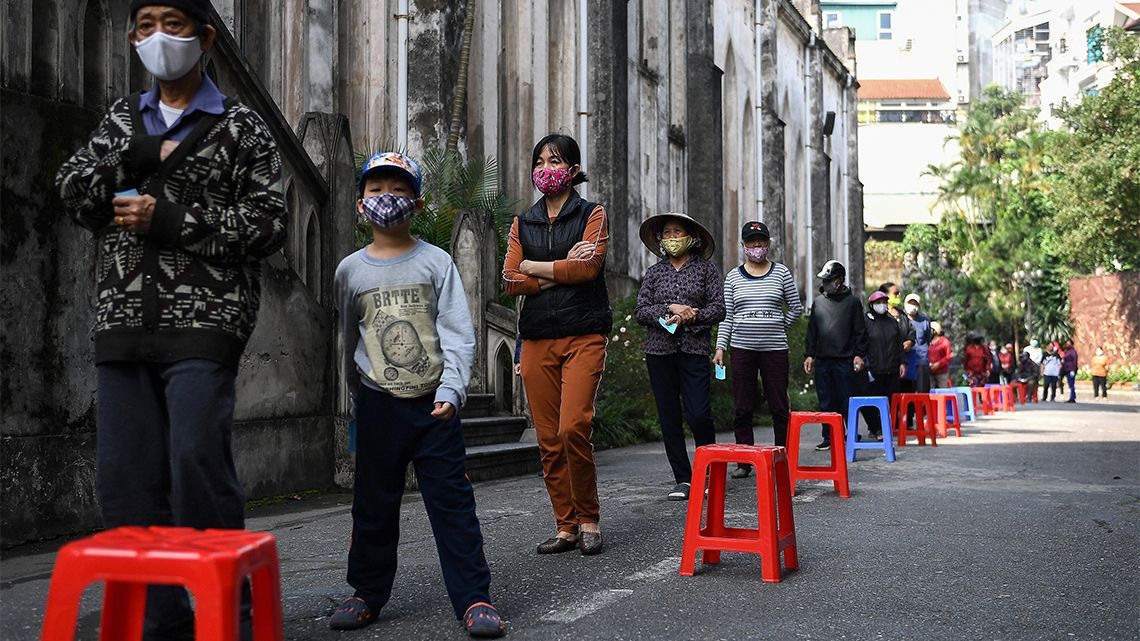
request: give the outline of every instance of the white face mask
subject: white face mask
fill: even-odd
[[[917,306],[908,303],[904,305],[905,312],[909,315],[913,315],[917,313],[919,308]]]
[[[169,81],[183,77],[197,65],[202,55],[200,40],[198,36],[182,37],[172,36],[158,30],[152,35],[141,41],[136,42],[135,48],[144,66],[156,79]]]
[[[872,307],[873,311],[877,314],[885,314],[887,307],[885,303],[883,304],[873,304]]]

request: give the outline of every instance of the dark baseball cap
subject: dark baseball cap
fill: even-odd
[[[741,231],[741,240],[746,241],[752,238],[760,238],[766,240],[770,240],[770,233],[768,227],[762,222],[756,221],[752,221],[744,224]]]

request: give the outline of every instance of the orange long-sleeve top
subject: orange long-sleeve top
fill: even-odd
[[[589,257],[581,259],[566,259],[554,261],[553,272],[555,282],[562,284],[577,284],[587,282],[597,278],[603,268],[604,260],[608,245],[608,218],[603,205],[597,205],[590,214],[581,239],[595,244],[594,254]],[[540,282],[538,278],[524,274],[518,269],[524,258],[523,250],[518,237],[518,218],[516,217],[509,232],[507,253],[504,262],[503,276],[505,291],[511,296],[539,294],[540,290]]]

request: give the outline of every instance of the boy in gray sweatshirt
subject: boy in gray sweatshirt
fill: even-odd
[[[504,631],[502,619],[489,602],[490,573],[483,551],[483,541],[472,487],[465,473],[465,446],[458,413],[465,400],[474,358],[475,337],[459,272],[447,253],[410,235],[411,218],[422,209],[422,175],[416,162],[401,153],[385,152],[370,157],[360,176],[358,210],[372,225],[373,242],[342,260],[336,271],[335,284],[345,347],[345,377],[355,394],[356,452],[352,530],[346,581],[356,590],[333,614],[329,627],[342,630],[362,628],[373,622],[389,598],[397,564],[399,513],[407,463],[413,463],[438,550],[445,584],[455,612],[473,637],[500,637]]]

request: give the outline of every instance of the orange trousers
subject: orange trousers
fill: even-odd
[[[523,340],[520,359],[522,378],[537,434],[543,468],[543,475],[559,531],[576,532],[581,523],[598,523],[599,507],[593,445],[591,436],[596,394],[605,365],[606,336],[594,334],[552,339]]]

